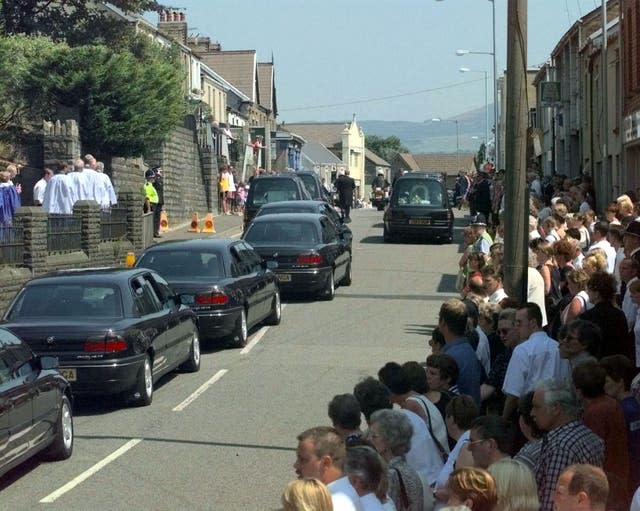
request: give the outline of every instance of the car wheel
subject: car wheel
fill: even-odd
[[[73,429],[73,419],[70,400],[66,395],[63,395],[61,400],[60,409],[55,429],[55,436],[53,442],[46,452],[46,458],[52,460],[63,460],[67,459],[71,456],[73,449],[74,432]]]
[[[333,300],[335,293],[335,279],[333,269],[329,276],[326,286],[321,295],[322,299],[329,301]]]
[[[240,317],[237,319],[235,327],[233,332],[231,336],[231,340],[234,347],[242,348],[246,346],[247,343],[248,331],[246,316],[246,312],[243,307],[241,311]]]
[[[142,365],[139,370],[137,378],[137,382],[134,390],[133,397],[134,404],[138,406],[147,406],[151,404],[153,397],[154,386],[153,381],[153,372],[151,359],[149,355],[147,354]]]
[[[280,294],[278,290],[273,297],[271,313],[264,322],[268,325],[272,325],[274,326],[280,324],[281,320],[281,305]]]
[[[350,286],[352,283],[352,269],[351,262],[350,260],[347,264],[346,272],[340,284],[346,286]]]
[[[190,350],[189,357],[186,362],[182,364],[181,369],[187,372],[195,372],[199,371],[200,367],[201,357],[200,346],[199,333],[197,327],[194,327]]]

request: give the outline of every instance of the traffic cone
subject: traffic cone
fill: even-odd
[[[216,233],[215,227],[214,226],[214,222],[212,213],[208,213],[205,218],[204,223],[204,225],[201,231],[201,232],[206,233]]]
[[[198,215],[197,213],[193,213],[192,218],[188,232],[192,232],[199,233],[200,231],[198,225],[199,227],[199,220]]]
[[[163,232],[167,232],[169,229],[168,219],[167,215],[165,211],[162,211],[160,217],[160,231]]]

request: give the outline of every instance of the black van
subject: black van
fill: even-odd
[[[294,200],[310,200],[311,198],[302,180],[293,172],[279,174],[258,176],[251,180],[249,189],[245,203],[243,227],[246,228],[253,218],[260,207],[265,204],[274,202]]]
[[[445,184],[445,174],[436,172],[417,171],[404,174],[397,178],[393,185],[391,196],[383,218],[384,222],[383,233],[384,241],[389,242],[400,236],[416,236],[433,239],[448,243],[452,241],[454,218]]]

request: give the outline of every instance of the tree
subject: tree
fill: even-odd
[[[128,27],[122,21],[109,16],[101,3],[84,0],[0,0],[0,16],[2,29],[6,35],[33,35],[48,36],[57,41],[64,41],[73,46],[93,42],[115,43],[125,37]],[[153,10],[158,11],[164,7],[154,0],[110,0],[109,3],[127,13],[138,14]]]
[[[144,155],[157,148],[172,129],[180,123],[184,112],[184,101],[182,87],[184,76],[174,53],[151,42],[143,36],[139,36],[135,54],[128,50],[120,49],[115,50],[103,45],[93,45],[70,47],[65,44],[58,44],[52,52],[36,63],[23,78],[21,93],[42,116],[53,118],[59,105],[77,109],[82,143],[86,149],[99,154],[115,154],[121,156],[133,156]]]
[[[399,152],[410,152],[407,148],[403,146],[400,140],[397,136],[392,136],[384,138],[378,136],[373,135],[365,137],[365,145],[367,149],[369,149],[385,160],[390,163]]]

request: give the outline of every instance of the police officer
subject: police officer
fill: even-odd
[[[158,203],[159,203],[159,198],[158,193],[154,185],[156,178],[156,172],[152,169],[150,169],[144,172],[146,181],[144,185],[144,191],[145,201],[149,204],[151,212],[153,212],[154,237],[159,238],[160,236],[159,230],[160,210]]]

